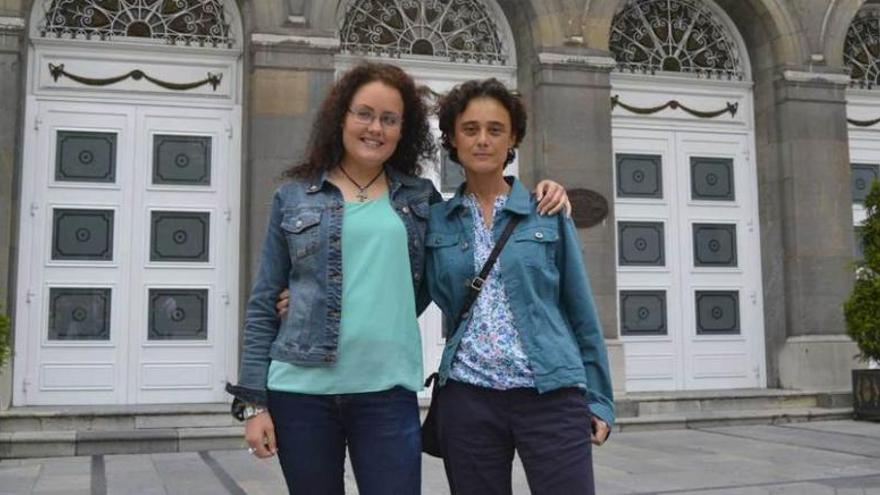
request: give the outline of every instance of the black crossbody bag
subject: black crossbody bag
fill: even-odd
[[[447,339],[451,338],[467,315],[480,293],[500,253],[516,226],[523,217],[515,215],[508,223],[499,238],[477,277],[472,280],[469,291],[459,313],[456,323]],[[442,458],[443,454],[440,445],[440,435],[437,420],[438,394],[439,390],[438,381],[439,376],[437,372],[433,372],[426,380],[425,387],[431,387],[432,394],[428,412],[421,428],[422,442],[422,451],[432,456]]]

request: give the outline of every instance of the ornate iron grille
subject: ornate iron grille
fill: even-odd
[[[880,67],[878,63],[880,55],[880,6],[874,5],[862,7],[849,26],[844,43],[844,62],[851,76],[851,86],[870,89],[878,84],[880,76]]]
[[[229,19],[223,7],[223,0],[46,0],[45,17],[39,28],[39,33],[45,37],[110,40],[124,37],[158,39],[174,45],[190,45],[220,47],[233,47]]]
[[[506,64],[507,56],[499,37],[497,27],[484,6],[477,0],[356,0],[349,6],[340,34],[342,52],[392,57],[422,56],[444,58],[450,61],[480,64]]]
[[[708,78],[743,79],[744,74],[733,37],[716,16],[701,0],[629,0],[613,20],[609,47],[615,56],[618,71],[652,74],[659,72],[689,73]]]

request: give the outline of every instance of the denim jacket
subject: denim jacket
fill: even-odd
[[[247,306],[238,386],[227,385],[227,390],[242,401],[258,404],[265,404],[267,375],[270,359],[305,366],[332,366],[337,359],[343,283],[341,242],[344,200],[338,188],[328,181],[325,172],[321,177],[310,180],[295,180],[280,187],[274,194],[267,232],[262,249],[259,271]],[[440,196],[429,180],[405,175],[386,167],[391,203],[406,227],[414,293],[418,295],[416,307],[419,313],[428,305],[427,292],[422,286],[424,262],[424,240],[430,204],[440,200]],[[285,288],[290,288],[290,303],[287,315],[283,320],[277,319],[275,305],[278,294]]]
[[[501,275],[519,335],[534,374],[535,386],[542,393],[559,388],[578,386],[586,389],[586,401],[590,411],[611,426],[614,421],[613,399],[607,354],[582,255],[579,239],[573,222],[563,215],[538,216],[536,201],[517,179],[507,178],[511,185],[510,197],[493,222],[493,235],[497,239],[511,216],[524,216],[499,255]],[[456,330],[453,318],[457,317],[474,275],[474,233],[472,216],[463,204],[462,188],[451,201],[431,206],[426,247],[426,281],[431,297],[443,311],[448,329],[454,329],[447,340],[440,365],[439,384],[444,385],[448,379],[451,363],[464,333],[464,321]]]

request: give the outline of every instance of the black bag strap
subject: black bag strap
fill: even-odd
[[[523,217],[518,215],[511,218],[504,230],[495,244],[489,256],[478,275],[471,281],[470,290],[467,295],[456,320],[456,324],[447,338],[451,337],[463,320],[466,318],[467,314],[479,295],[500,253],[516,226]]]

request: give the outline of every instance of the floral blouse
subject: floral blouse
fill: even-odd
[[[500,259],[497,259],[471,311],[471,318],[466,326],[459,346],[451,365],[450,378],[462,382],[483,387],[502,390],[524,387],[533,388],[535,384],[527,355],[524,351],[513,318],[500,270]],[[466,195],[463,204],[471,211],[474,227],[474,264],[476,274],[480,271],[488,258],[495,244],[492,234],[492,227],[485,225],[480,208],[474,195]],[[498,195],[493,208],[493,218],[497,217],[497,212],[503,208],[507,201],[508,195]]]

